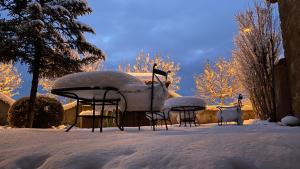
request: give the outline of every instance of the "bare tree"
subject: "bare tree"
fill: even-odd
[[[0,92],[10,97],[11,97],[17,94],[16,91],[20,86],[22,82],[21,76],[18,72],[16,68],[17,67],[14,67],[12,63],[5,64],[1,63],[0,64]]]
[[[154,63],[156,63],[158,68],[165,71],[171,71],[168,76],[168,79],[171,83],[169,87],[169,89],[175,91],[180,89],[179,84],[181,80],[181,79],[177,74],[180,69],[180,66],[170,59],[170,57],[163,58],[160,54],[157,54],[153,57],[151,57],[149,53],[145,53],[142,51],[137,55],[135,64],[132,66],[129,64],[126,65],[125,70],[123,69],[122,64],[118,66],[119,71],[132,72],[152,72],[152,68]]]
[[[237,22],[240,30],[238,35],[235,38],[235,48],[233,52],[233,56],[239,68],[239,77],[243,85],[247,91],[255,111],[261,119],[266,119],[271,118],[271,122],[276,120],[276,114],[274,82],[274,66],[279,57],[281,45],[281,34],[274,15],[270,3],[266,2],[263,4],[256,3],[254,9],[248,10],[244,13],[237,15]]]
[[[223,58],[219,58],[212,67],[209,61],[206,65],[204,70],[202,74],[194,76],[194,79],[196,87],[198,94],[202,96],[207,99],[208,102],[224,105],[225,101],[229,101],[230,102],[234,101],[236,97],[238,94],[243,92],[243,88],[241,84],[236,75],[236,71],[235,66],[233,61],[227,61]]]

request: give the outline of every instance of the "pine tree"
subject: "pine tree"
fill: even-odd
[[[84,32],[95,33],[93,29],[87,25],[78,21],[78,17],[84,15],[91,13],[92,11],[85,0],[0,0],[0,7],[1,14],[0,25],[0,61],[6,63],[11,61],[14,63],[18,61],[28,65],[28,72],[32,74],[32,82],[30,96],[30,104],[28,112],[29,114],[26,127],[32,127],[34,115],[32,111],[34,107],[39,78],[55,78],[73,72],[81,71],[82,66],[104,58],[102,51],[86,41],[84,36]],[[81,54],[84,52],[92,53],[94,57],[79,59],[70,57],[71,50],[76,50]]]

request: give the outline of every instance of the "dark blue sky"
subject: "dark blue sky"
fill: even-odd
[[[181,69],[179,73],[182,79],[178,93],[185,95],[191,95],[195,94],[195,90],[193,76],[202,72],[204,64],[208,60],[212,61],[221,56],[228,58],[231,54],[233,47],[233,38],[237,31],[237,26],[235,22],[235,15],[239,12],[245,11],[255,1],[251,0],[149,0],[88,0],[89,4],[93,8],[93,13],[89,15],[81,17],[81,21],[93,27],[96,31],[96,35],[87,34],[87,39],[105,52],[108,57],[103,68],[110,69],[117,69],[118,64],[134,63],[137,53],[143,50],[152,54],[159,53],[164,56],[168,56],[181,65]],[[23,73],[24,85],[16,98],[29,94],[29,90],[31,80],[31,76],[25,73],[27,69],[23,66],[18,66],[19,70]]]

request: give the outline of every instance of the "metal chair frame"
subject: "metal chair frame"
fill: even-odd
[[[172,107],[170,110],[171,111],[179,112],[179,125],[180,127],[183,121],[184,123],[185,128],[188,121],[189,124],[191,128],[192,121],[196,127],[197,124],[196,121],[197,120],[199,126],[200,124],[200,123],[196,117],[196,113],[194,112],[199,111],[206,109],[204,108],[206,107],[200,106],[180,106],[176,107]],[[193,114],[193,115],[191,118],[190,113],[191,111]],[[183,113],[184,119],[181,118],[182,113]],[[188,118],[186,118],[187,115],[186,114],[188,113]]]
[[[78,117],[88,118],[92,118],[93,120],[93,125],[92,132],[94,132],[95,124],[95,119],[100,119],[100,132],[102,132],[103,124],[103,120],[104,118],[109,119],[115,119],[117,127],[122,131],[124,130],[124,124],[123,117],[127,107],[127,103],[125,98],[123,94],[116,88],[112,87],[75,87],[73,88],[65,88],[55,89],[51,90],[51,93],[61,96],[70,98],[75,99],[76,99],[76,116],[75,121],[72,125],[67,128],[66,132],[67,132],[72,129],[71,128],[77,124]],[[79,97],[76,93],[75,95],[75,91],[87,91],[89,90],[103,90],[104,92],[102,99],[89,98]],[[79,112],[79,105],[80,103],[84,105],[91,105],[93,110],[93,115],[80,115]],[[115,116],[104,116],[104,112],[106,104],[107,105],[115,105],[116,109]],[[115,93],[120,95],[120,97],[119,98],[111,99],[107,99],[106,97],[109,92],[115,92]],[[125,101],[125,111],[123,112],[119,111],[119,103],[121,99],[121,96]],[[100,115],[96,115],[95,112],[95,106],[97,105],[101,105],[101,111]]]
[[[240,113],[241,113],[242,101],[241,101],[243,98],[242,94],[239,94],[238,99],[237,105],[233,106],[217,106],[218,110],[219,109],[221,116],[221,120],[218,120],[218,126],[222,126],[223,124],[223,116],[222,118],[223,109],[232,108],[236,108],[236,111]],[[236,119],[236,122],[238,126],[238,119]],[[224,123],[227,124],[227,122]]]
[[[162,117],[166,127],[166,130],[168,130],[167,121],[165,113],[160,111],[154,111],[153,108],[154,90],[154,79],[155,77],[162,87],[164,85],[162,81],[161,81],[157,75],[165,76],[166,82],[168,78],[168,73],[170,73],[170,71],[166,72],[158,69],[156,68],[157,64],[154,64],[153,67],[152,75],[151,88],[151,95],[150,108],[150,112],[149,110],[137,111],[132,111],[129,113],[135,113],[135,114],[137,121],[138,128],[140,131],[140,114],[143,112],[145,112],[146,116],[150,118],[150,122],[154,132],[155,130],[155,123],[160,119],[156,119],[155,120],[154,115],[160,116]],[[151,115],[147,115],[146,111],[151,113]],[[124,112],[127,113],[129,112]]]

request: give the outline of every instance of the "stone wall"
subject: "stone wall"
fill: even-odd
[[[279,9],[281,24],[282,33],[283,39],[284,53],[287,63],[288,73],[289,79],[290,91],[292,103],[292,110],[295,116],[300,117],[300,0],[278,0],[279,5]]]
[[[219,110],[216,106],[207,106],[207,108],[202,112],[200,112],[196,114],[197,120],[200,124],[215,123],[219,122],[216,116],[216,115]],[[252,109],[253,108],[245,107],[247,108],[242,108],[243,113],[242,118],[244,120],[255,119],[257,118],[255,114]],[[172,114],[171,117],[172,124],[178,124],[177,119],[175,114]]]

